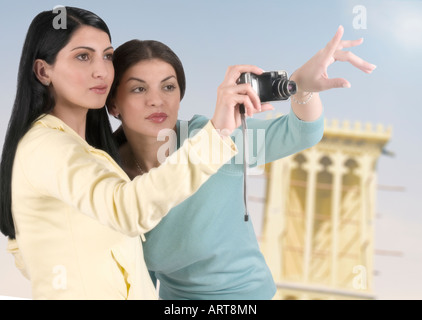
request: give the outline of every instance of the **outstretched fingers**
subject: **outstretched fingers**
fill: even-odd
[[[361,39],[353,40],[342,40],[339,45],[337,49],[340,50],[344,48],[348,48],[357,46],[362,44],[363,42],[363,38],[359,38]]]
[[[327,56],[332,56],[338,48],[341,43],[341,39],[344,33],[344,29],[343,26],[340,25],[335,35],[334,36],[326,46],[325,48],[327,52]]]
[[[366,73],[371,73],[376,67],[376,66],[366,61],[349,51],[343,51],[339,50],[335,52],[333,56],[335,60],[344,62],[348,62],[352,64],[354,66]]]
[[[352,86],[351,85],[346,79],[342,78],[332,78],[328,79],[324,79],[322,82],[321,80],[321,87],[322,85],[321,91],[323,91],[336,88],[349,88]]]

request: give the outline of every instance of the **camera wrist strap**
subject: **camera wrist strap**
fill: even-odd
[[[248,154],[248,147],[247,126],[245,112],[245,107],[242,103],[239,107],[239,110],[241,117],[243,139],[243,156],[244,176],[243,178],[244,182],[244,187],[243,194],[244,198],[245,214],[244,218],[246,223],[249,219],[249,215],[247,203],[247,175],[248,159],[249,161]]]

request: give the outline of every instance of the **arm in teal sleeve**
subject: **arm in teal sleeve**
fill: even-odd
[[[290,110],[290,113],[275,119],[264,120],[251,118],[247,120],[248,129],[249,151],[249,162],[251,167],[268,163],[299,152],[315,145],[322,139],[324,128],[324,115],[315,121],[311,122],[306,122],[298,119],[294,112]],[[242,146],[242,135],[241,128],[236,130],[234,138],[236,144],[239,149],[239,154],[241,154]]]

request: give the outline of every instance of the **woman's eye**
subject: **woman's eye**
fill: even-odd
[[[106,54],[104,58],[107,60],[113,61],[113,55],[114,57],[113,53],[108,53],[110,54]]]
[[[132,92],[137,93],[141,93],[145,91],[145,88],[141,87],[138,87],[134,89],[133,88]]]
[[[89,59],[89,55],[87,54],[81,54],[77,56],[77,59],[81,61],[88,61]]]
[[[168,85],[163,88],[167,91],[173,91],[177,88],[173,85]]]

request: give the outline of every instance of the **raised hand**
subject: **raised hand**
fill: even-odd
[[[356,40],[341,40],[344,33],[344,28],[340,26],[335,35],[326,46],[326,47],[317,52],[312,58],[301,67],[291,76],[291,79],[297,83],[299,92],[319,92],[335,88],[347,88],[352,85],[344,78],[337,78],[329,79],[326,68],[336,61],[348,62],[365,73],[371,73],[376,67],[376,66],[367,62],[349,51],[344,51],[343,49],[357,46],[363,43],[363,38]]]

